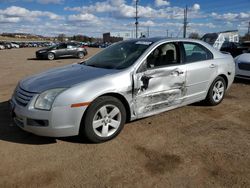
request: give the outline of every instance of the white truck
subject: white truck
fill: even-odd
[[[238,30],[232,30],[230,31],[226,31],[215,33],[208,33],[203,36],[201,40],[202,40],[208,43],[218,50],[221,50],[223,44],[226,43],[230,42],[237,43],[239,42],[239,37]]]

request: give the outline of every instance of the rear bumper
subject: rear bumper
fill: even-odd
[[[87,107],[71,108],[70,106],[54,107],[49,111],[37,110],[33,108],[29,107],[24,107],[17,104],[13,98],[12,98],[10,102],[12,111],[13,119],[16,125],[22,129],[26,131],[40,136],[57,137],[61,137],[74,136],[79,134],[79,130],[81,121],[83,114]],[[48,122],[40,125],[33,122]]]

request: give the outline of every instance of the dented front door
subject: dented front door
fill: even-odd
[[[181,65],[176,65],[151,69],[144,71],[146,72],[138,73],[134,76],[135,81],[134,98],[135,106],[135,110],[138,117],[141,117],[160,112],[165,110],[172,106],[176,106],[182,102],[185,95],[185,89],[186,65],[180,64]]]

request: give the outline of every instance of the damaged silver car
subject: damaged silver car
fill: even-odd
[[[185,39],[174,39],[150,38],[148,39],[139,39],[120,42],[110,46],[89,59],[81,63],[53,69],[43,73],[29,77],[19,82],[14,92],[11,102],[12,112],[15,123],[24,130],[38,135],[54,137],[61,137],[79,135],[83,136],[94,142],[101,142],[109,140],[117,136],[124,126],[125,122],[157,114],[169,110],[196,102],[205,100],[210,105],[218,105],[223,99],[225,92],[232,84],[235,73],[235,68],[234,61],[231,55],[221,53],[213,48],[208,44],[201,41]]]

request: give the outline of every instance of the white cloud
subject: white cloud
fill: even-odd
[[[20,18],[18,17],[5,17],[2,15],[0,15],[0,23],[16,23],[20,21]]]
[[[117,31],[126,31],[133,32],[135,28],[134,20],[135,14],[135,0],[130,1],[120,0],[99,0],[81,7],[65,7],[61,14],[65,16],[62,16],[49,11],[33,10],[16,6],[12,6],[4,9],[0,9],[0,14],[1,32],[7,32],[20,31],[48,35],[56,35],[60,33],[64,33],[68,35],[79,34],[85,34],[91,36],[96,36],[100,37],[104,32]],[[146,27],[150,27],[151,36],[155,36],[166,35],[166,29],[172,36],[181,36],[183,29],[183,11],[184,7],[174,6],[170,6],[170,0],[154,0],[145,5],[140,0],[138,5],[139,17],[139,29],[146,31]],[[201,10],[201,6],[197,3],[196,3],[188,7],[188,32],[195,31],[200,33],[221,31],[222,30],[237,28],[245,31],[250,18],[250,11],[235,13],[230,13],[230,12],[222,14],[216,13],[206,13]],[[33,2],[47,4],[51,3],[58,4],[66,2],[65,0],[22,0],[20,1]],[[21,0],[11,0],[9,1],[17,2]],[[205,18],[201,21],[196,18]],[[72,12],[65,12],[67,11],[74,11]]]
[[[61,4],[65,1],[63,0],[37,0],[38,3],[43,4]]]
[[[69,21],[78,22],[82,22],[95,24],[99,23],[99,21],[98,17],[95,16],[95,15],[87,13],[82,13],[84,14],[70,15],[69,15],[68,19]]]
[[[162,6],[166,6],[170,5],[170,2],[167,0],[155,0],[155,6],[159,7]]]
[[[140,22],[140,26],[145,27],[151,27],[156,26],[156,23],[150,20],[144,22]]]
[[[226,22],[231,21],[248,21],[250,18],[250,12],[246,12],[234,13],[228,13],[220,14],[213,12],[209,15],[213,18],[218,20],[222,20]]]
[[[196,3],[192,6],[192,9],[195,11],[199,11],[200,9],[200,5]]]
[[[62,17],[58,15],[51,12],[45,11],[31,11],[22,7],[12,6],[2,10],[4,9],[0,9],[0,15],[1,17],[0,22],[19,22],[23,20],[30,21],[36,20],[40,17],[47,17],[52,20],[57,20],[62,19]]]
[[[212,23],[189,23],[189,26],[192,27],[196,27],[209,28],[217,28],[215,27],[217,26]]]
[[[108,13],[113,16],[111,17],[118,18],[134,18],[135,16],[135,6],[126,4],[127,3],[123,0],[105,0],[107,1],[97,2],[89,6],[77,7],[65,7],[65,10],[82,12],[83,13],[89,13],[93,14],[100,13]],[[153,8],[149,5],[145,6],[139,5],[138,8],[138,13],[140,18],[148,18],[155,19],[159,18],[172,19],[183,19],[183,8],[179,7],[173,7],[157,8]],[[197,18],[202,16],[199,12],[200,6],[199,4],[195,4],[189,11],[189,18]],[[165,5],[168,1],[164,1]]]

